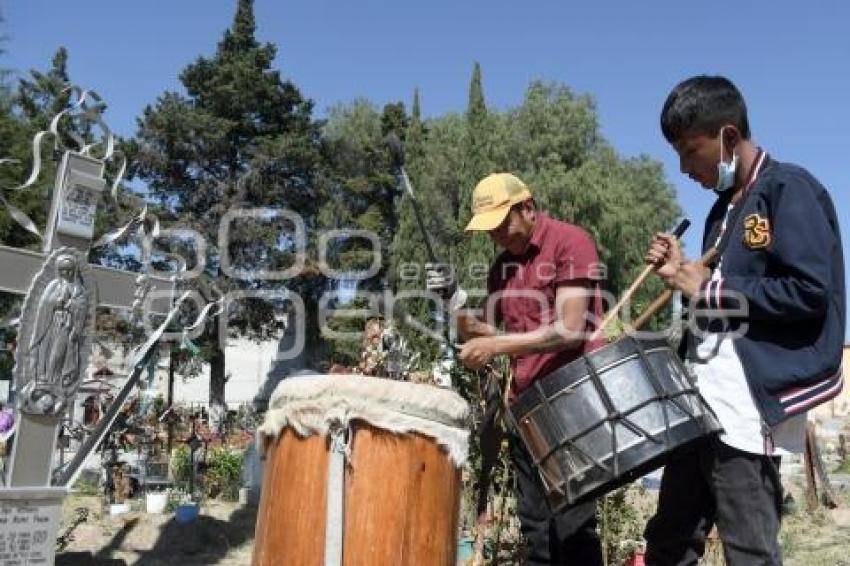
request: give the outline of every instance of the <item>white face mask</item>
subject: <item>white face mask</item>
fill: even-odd
[[[728,163],[724,162],[723,157],[723,134],[725,127],[722,127],[719,134],[720,140],[720,160],[718,164],[718,175],[716,184],[714,190],[718,192],[723,192],[734,186],[736,172],[739,159],[738,155],[733,151],[732,160]]]

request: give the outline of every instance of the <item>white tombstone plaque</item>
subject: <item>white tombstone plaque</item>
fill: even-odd
[[[0,566],[46,566],[54,564],[56,539],[61,518],[62,499],[66,493],[65,488],[53,488],[31,489],[5,489],[0,504]]]

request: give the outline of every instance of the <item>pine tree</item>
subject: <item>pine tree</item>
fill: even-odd
[[[466,138],[463,176],[466,183],[459,191],[458,229],[462,231],[471,215],[471,189],[488,171],[489,167],[487,151],[488,147],[487,138],[490,133],[487,129],[488,125],[488,112],[485,103],[480,64],[476,62],[473,69],[468,95],[468,104],[466,112]]]
[[[21,160],[25,159],[26,133],[25,123],[13,112],[13,95],[11,85],[8,81],[8,73],[6,69],[0,69],[0,158]],[[20,184],[23,174],[23,168],[12,163],[2,163],[0,167],[0,187],[10,187]],[[10,234],[21,231],[11,219],[7,211],[0,209],[0,243],[11,243]],[[4,348],[0,353],[0,380],[10,380],[14,361],[10,350]],[[20,303],[20,298],[7,293],[0,293],[0,318],[5,318],[15,306]],[[11,340],[15,330],[8,328],[0,328],[0,339],[5,343]],[[23,205],[18,195],[7,194],[3,197],[15,200],[14,205],[19,206]]]
[[[20,79],[17,96],[17,103],[25,119],[29,121],[32,127],[40,131],[47,128],[53,116],[66,109],[70,98],[70,93],[63,91],[70,81],[67,69],[68,55],[67,50],[61,46],[54,55],[51,62],[51,67],[47,73],[31,70],[29,79]]]
[[[265,207],[290,210],[299,214],[308,229],[315,227],[319,186],[315,178],[319,152],[319,129],[312,119],[312,104],[295,85],[271,68],[277,51],[273,45],[256,41],[253,0],[239,0],[232,26],[225,31],[213,57],[200,57],[181,72],[180,79],[187,93],[166,92],[142,112],[137,137],[129,147],[134,174],[147,183],[151,198],[161,206],[166,224],[193,228],[206,239],[208,247],[207,270],[193,282],[209,301],[217,298],[216,288],[223,292],[233,289],[271,289],[278,285],[299,293],[307,306],[307,347],[313,352],[317,330],[314,305],[322,284],[313,266],[295,279],[277,282],[256,277],[257,270],[282,270],[294,264],[293,239],[280,232],[292,233],[290,223],[270,216],[233,222],[225,250],[217,248],[218,232],[223,216],[231,209]],[[246,301],[231,319],[231,327],[258,338],[268,337],[275,326],[274,312],[265,301]],[[202,341],[204,357],[211,363],[210,402],[223,402],[225,380],[224,352],[216,337],[216,326],[209,323]],[[221,270],[221,258],[226,251],[234,267],[246,270],[244,277],[227,277]]]
[[[452,114],[434,120],[422,121],[415,111],[408,134],[407,168],[426,230],[434,247],[437,260],[457,264],[461,270],[466,264],[461,260],[454,260],[458,245],[464,236],[457,228],[458,201],[462,184],[461,177],[463,171],[466,123],[464,117]],[[395,272],[399,277],[399,289],[424,291],[424,265],[431,260],[426,251],[425,238],[415,216],[411,200],[405,195],[402,199],[400,209],[400,227],[394,250]],[[427,332],[412,326],[403,327],[406,337],[415,350],[422,354],[423,362],[433,360],[443,339],[442,332],[435,319],[437,305],[431,301],[406,299],[403,304],[406,310],[415,316],[419,324],[432,332]]]

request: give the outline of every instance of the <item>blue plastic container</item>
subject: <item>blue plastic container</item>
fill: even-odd
[[[175,511],[175,518],[178,523],[185,524],[189,523],[195,520],[199,513],[199,505],[196,503],[184,503],[179,505],[178,505]]]
[[[474,538],[470,537],[461,537],[458,542],[457,553],[457,563],[462,564],[473,558],[474,548]]]

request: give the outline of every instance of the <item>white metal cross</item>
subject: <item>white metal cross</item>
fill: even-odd
[[[56,263],[54,251],[62,249],[77,250],[83,258],[87,256],[93,232],[96,207],[105,184],[103,177],[104,165],[102,161],[71,151],[66,151],[58,170],[45,235],[44,254],[0,245],[0,290],[20,294],[34,293],[37,276],[47,268],[49,262]],[[62,414],[35,414],[19,411],[19,419],[13,448],[8,462],[5,486],[10,487],[50,487],[54,452]],[[141,274],[98,266],[85,266],[94,288],[90,289],[93,305],[130,309],[136,300],[137,280]],[[153,311],[163,313],[169,308],[166,297],[173,287],[173,281],[160,277],[147,277],[147,285],[152,297],[162,296],[161,300],[153,300],[149,304]],[[25,312],[21,316],[21,330],[32,336],[34,330],[23,325],[35,325],[34,314]],[[72,343],[68,348],[90,348],[87,341]],[[90,333],[93,329],[93,323],[77,330]],[[87,360],[88,351],[79,351],[78,359]],[[21,374],[22,368],[16,367],[16,376]],[[18,395],[23,384],[17,383]],[[78,380],[70,387],[75,391]],[[84,362],[79,371],[86,371]],[[24,347],[19,340],[18,349]]]

